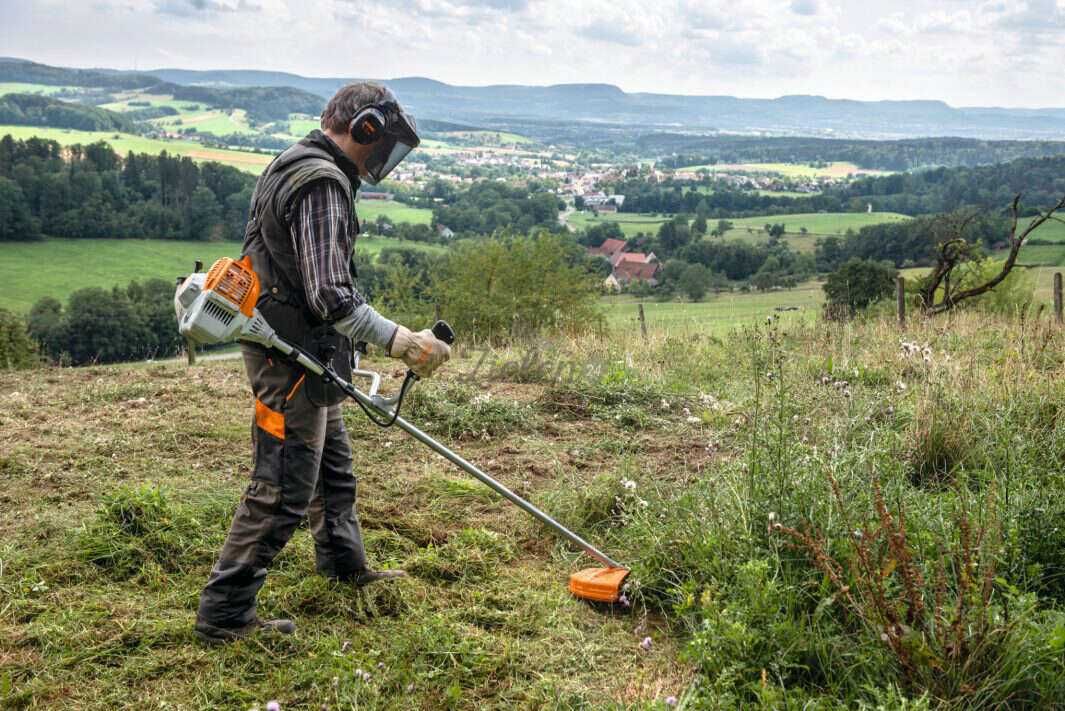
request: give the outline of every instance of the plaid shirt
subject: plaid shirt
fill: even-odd
[[[290,229],[307,302],[312,311],[325,321],[332,322],[347,316],[366,301],[355,288],[350,267],[358,227],[341,186],[330,180],[322,180],[310,186],[301,198],[294,211]]]

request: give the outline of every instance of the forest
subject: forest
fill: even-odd
[[[105,142],[63,148],[55,141],[39,139],[15,140],[9,135],[0,139],[0,217],[0,241],[34,240],[44,235],[69,238],[139,237],[198,240],[241,239],[255,178],[234,168],[215,163],[197,164],[189,157],[129,153],[123,160]]]
[[[130,116],[100,108],[31,94],[7,94],[0,97],[0,124],[41,126],[89,131],[112,131],[135,132],[139,129]],[[137,117],[144,118],[145,114]]]
[[[1065,141],[1037,141],[991,140],[950,137],[918,138],[892,141],[799,137],[774,137],[723,135],[709,137],[670,133],[654,133],[641,136],[636,143],[641,152],[668,156],[659,161],[663,167],[680,168],[688,166],[721,163],[807,163],[840,161],[852,163],[861,168],[891,171],[907,171],[925,167],[970,167],[1044,156],[1065,155]]]
[[[990,210],[1004,210],[1017,193],[1023,194],[1027,214],[1033,214],[1038,207],[1053,203],[1065,192],[1065,156],[1026,158],[999,164],[973,167],[941,168],[860,178],[827,188],[823,193],[801,197],[771,196],[730,188],[711,178],[698,183],[675,181],[652,183],[638,179],[623,180],[609,186],[610,191],[626,195],[621,212],[663,213],[693,213],[703,209],[708,217],[737,217],[756,214],[855,211],[861,211],[872,205],[872,210],[917,215],[949,212],[967,207],[977,207]]]

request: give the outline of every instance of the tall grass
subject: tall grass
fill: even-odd
[[[1065,611],[1062,607],[1062,505],[1065,390],[1061,357],[1065,333],[1043,322],[968,313],[937,321],[918,321],[902,332],[889,320],[783,328],[775,323],[736,332],[722,343],[689,341],[684,359],[662,357],[672,349],[668,337],[616,343],[609,358],[626,360],[644,387],[668,382],[691,400],[710,393],[716,402],[729,401],[728,414],[705,420],[697,435],[718,458],[711,469],[694,483],[635,477],[635,488],[596,496],[594,487],[571,493],[572,523],[585,532],[607,538],[633,568],[630,597],[671,617],[688,642],[686,656],[701,672],[685,699],[692,708],[771,707],[892,707],[907,704],[940,708],[1048,708],[1065,696]],[[726,380],[716,368],[703,375],[700,363],[735,363]],[[573,343],[573,358],[603,348]]]

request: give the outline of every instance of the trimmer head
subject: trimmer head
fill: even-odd
[[[572,574],[570,578],[569,587],[572,594],[579,598],[591,601],[613,603],[618,602],[623,582],[630,572],[628,569],[617,567],[612,568],[587,568]]]

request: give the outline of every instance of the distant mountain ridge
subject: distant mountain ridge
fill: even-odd
[[[503,85],[459,86],[421,77],[402,77],[386,81],[416,115],[442,120],[490,124],[496,119],[552,120],[618,124],[632,123],[646,129],[667,127],[702,131],[763,132],[827,137],[906,138],[949,135],[1004,139],[1065,138],[1065,108],[1015,109],[992,107],[954,108],[942,101],[922,100],[861,101],[806,95],[788,95],[773,99],[745,99],[732,96],[697,96],[650,93],[628,93],[611,84],[568,84],[544,86]],[[247,70],[209,71],[161,69],[147,72],[173,83],[213,82],[244,86],[261,86],[263,82],[279,81],[327,97],[352,78],[308,78],[293,74]]]
[[[423,77],[401,77],[385,81],[418,118],[491,127],[526,125],[550,126],[576,122],[641,133],[665,130],[699,133],[726,132],[849,138],[911,138],[933,136],[954,136],[989,139],[1065,139],[1065,108],[1015,109],[992,107],[957,108],[940,101],[861,101],[792,94],[773,99],[747,99],[730,96],[698,96],[625,92],[615,85],[590,83],[541,86],[508,85],[458,86]],[[49,84],[80,83],[85,86],[106,86],[108,81],[129,88],[153,79],[163,84],[212,88],[291,87],[301,91],[300,103],[310,104],[307,93],[324,100],[353,77],[305,77],[291,73],[255,70],[209,70],[163,69],[135,72],[104,69],[88,70],[51,67],[23,60],[0,59],[0,81],[30,81]]]

